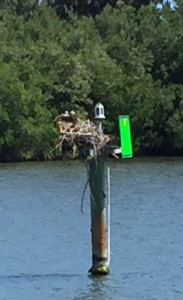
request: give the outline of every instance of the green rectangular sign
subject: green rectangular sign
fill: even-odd
[[[121,147],[122,157],[125,158],[129,158],[133,157],[132,143],[131,138],[130,120],[128,115],[123,115],[125,116],[119,116],[119,121],[120,137]]]

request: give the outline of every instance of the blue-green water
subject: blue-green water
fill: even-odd
[[[48,163],[0,164],[0,300],[7,300],[109,300],[183,300],[183,294],[183,160],[157,160],[138,160],[118,161],[111,163],[111,274],[106,277],[89,277],[87,272],[91,265],[89,193],[86,194],[84,205],[85,214],[80,213],[80,201],[86,180],[86,171],[82,163],[75,162],[71,163],[56,162]]]

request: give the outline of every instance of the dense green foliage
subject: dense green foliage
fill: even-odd
[[[12,6],[12,0],[6,0],[1,8],[0,17],[0,161],[14,160],[45,159],[55,154],[52,150],[58,142],[58,134],[57,126],[53,121],[56,115],[65,110],[73,109],[79,113],[91,116],[94,104],[100,100],[105,106],[107,118],[105,125],[106,131],[118,135],[118,114],[129,114],[131,118],[134,147],[136,154],[147,154],[151,153],[172,154],[181,153],[183,147],[183,10],[172,11],[165,7],[162,11],[158,11],[153,5],[142,7],[137,11],[130,6],[123,6],[115,9],[110,6],[106,6],[103,12],[93,18],[84,16],[79,18],[75,15],[71,15],[66,19],[58,17],[54,9],[45,5],[30,7],[31,1],[22,1],[18,11],[16,6]],[[6,3],[11,2],[11,6]]]
[[[107,4],[111,5],[113,7],[121,7],[125,5],[131,5],[138,10],[142,5],[149,5],[151,1],[157,3],[157,0],[113,0],[66,0],[1,0],[0,7],[4,8],[8,7],[12,12],[17,14],[22,15],[26,18],[32,15],[37,5],[46,4],[54,8],[59,16],[64,17],[68,17],[72,13],[76,13],[81,16],[95,16],[100,13],[101,13],[104,8]]]

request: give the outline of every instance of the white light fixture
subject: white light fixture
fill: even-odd
[[[105,118],[104,110],[104,106],[100,103],[97,103],[95,106],[95,120],[104,120]]]

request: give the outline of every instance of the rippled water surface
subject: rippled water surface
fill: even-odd
[[[86,171],[83,165],[77,162],[69,163],[58,162],[46,163],[0,164],[0,300],[7,300],[102,300],[183,300],[183,160],[171,159],[134,160],[111,162],[111,274],[106,277],[89,277],[87,272],[91,265],[89,193],[86,194],[84,205],[85,214],[80,213],[80,201],[86,180]]]

